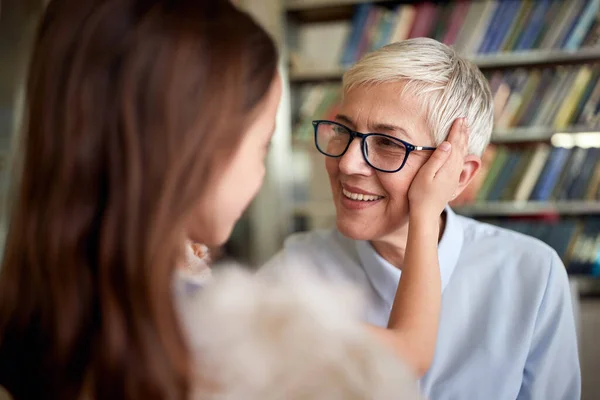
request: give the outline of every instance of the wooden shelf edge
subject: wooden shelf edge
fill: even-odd
[[[584,299],[589,298],[596,299],[600,297],[600,277],[587,275],[581,275],[569,274],[569,280],[575,283],[580,297]],[[567,270],[568,274],[569,272],[568,268]]]
[[[536,50],[525,51],[510,53],[501,53],[486,55],[481,55],[467,58],[472,61],[481,69],[497,69],[540,66],[562,64],[575,64],[589,62],[600,62],[600,47],[596,48],[585,48],[574,51],[558,51]],[[299,83],[341,80],[345,69],[340,67],[335,69],[324,71],[310,71],[310,70],[290,72],[290,82]]]
[[[558,129],[550,127],[519,127],[506,130],[495,130],[492,136],[491,143],[499,144],[504,143],[535,142],[544,141],[548,141],[556,134],[561,134],[565,133],[574,135],[579,134],[598,133],[600,128],[596,128],[583,126],[575,126],[565,129]]]
[[[540,49],[516,52],[499,53],[487,55],[478,55],[468,58],[473,62],[481,69],[511,68],[522,67],[538,66],[550,64],[568,64],[590,62],[600,62],[600,48],[596,47],[590,48],[582,48],[574,51],[556,50],[544,50]]]
[[[576,201],[546,202],[516,202],[509,201],[505,202],[494,202],[452,207],[456,213],[472,217],[502,217],[553,214],[557,214],[563,216],[573,216],[593,214],[600,214],[600,201]],[[306,201],[295,204],[293,208],[293,213],[298,215],[319,216],[330,216],[336,212],[331,200],[322,200],[320,201]]]
[[[330,81],[341,81],[344,73],[345,69],[340,67],[335,69],[329,70],[324,70],[320,71],[316,70],[292,71],[290,74],[290,82],[297,83],[313,82]]]
[[[359,4],[364,3],[390,3],[395,0],[286,0],[284,7],[287,12],[294,12],[318,9],[320,8],[337,7],[342,7],[346,6]]]
[[[563,216],[571,216],[595,214],[600,214],[600,201],[571,201],[549,202],[492,202],[455,207],[454,210],[460,214],[472,217],[498,217],[521,216],[533,215],[556,214]]]

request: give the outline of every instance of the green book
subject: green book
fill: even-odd
[[[505,146],[500,146],[496,151],[496,155],[487,175],[476,197],[477,202],[485,201],[498,176],[498,175],[505,163],[508,155],[508,150]]]
[[[509,201],[514,200],[516,190],[521,182],[526,171],[531,161],[534,152],[530,149],[525,149],[520,156],[517,166],[515,168],[513,173],[508,182],[507,186],[502,190],[501,200],[505,201]]]

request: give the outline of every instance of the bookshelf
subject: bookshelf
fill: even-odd
[[[500,217],[523,216],[534,216],[549,215],[572,216],[600,215],[600,202],[576,200],[568,201],[551,202],[529,201],[524,202],[508,201],[479,203],[455,207],[455,211],[460,214],[472,217]]]
[[[600,48],[588,48],[575,51],[556,51],[536,50],[524,51],[507,54],[479,55],[467,58],[477,65],[482,71],[491,70],[498,70],[515,68],[536,67],[579,64],[583,63],[592,62],[597,63],[600,59]],[[327,70],[314,69],[291,71],[290,80],[295,83],[304,83],[328,81],[341,81],[345,69],[341,67]]]
[[[462,215],[473,217],[498,218],[517,216],[575,216],[600,215],[600,202],[588,201],[576,201],[542,202],[527,202],[507,201],[491,202],[472,204],[454,207],[454,211]],[[300,202],[295,205],[293,212],[298,215],[306,215],[317,216],[321,218],[333,218],[335,215],[335,210],[331,201],[323,200],[318,201],[312,201]]]
[[[572,142],[585,138],[591,135],[595,135],[599,133],[592,128],[584,126],[575,126],[560,130],[550,127],[520,127],[508,129],[495,129],[492,136],[491,143],[522,143],[548,141],[557,143]]]
[[[362,3],[393,3],[393,1],[387,0],[373,0],[369,1],[361,0],[287,0],[285,7],[288,12],[325,9],[329,7],[336,7],[354,5]]]
[[[298,230],[329,226],[335,215],[323,162],[314,147],[309,120],[324,118],[339,100],[342,74],[363,55],[388,43],[412,37],[428,36],[450,45],[480,68],[489,80],[498,110],[490,147],[484,158],[484,167],[475,182],[452,204],[457,213],[519,230],[523,227],[512,223],[523,220],[538,229],[540,236],[546,220],[556,221],[557,225],[548,225],[547,229],[562,229],[562,223],[575,227],[568,241],[574,243],[595,234],[600,238],[600,225],[595,222],[600,216],[600,4],[597,0],[502,2],[497,0],[435,1],[287,0],[283,7],[286,35],[291,103],[293,159],[299,160],[294,177],[297,188],[291,214]]]

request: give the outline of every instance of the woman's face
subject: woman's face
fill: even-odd
[[[336,211],[336,224],[342,234],[357,240],[381,240],[392,235],[405,226],[408,221],[408,190],[415,175],[431,154],[427,151],[416,151],[410,154],[404,167],[396,173],[380,172],[370,167],[364,160],[360,146],[360,140],[354,140],[345,154],[339,158],[326,158],[326,168],[329,175]],[[400,95],[404,84],[399,82],[370,86],[359,86],[345,93],[336,121],[356,131],[364,133],[382,133],[394,136],[417,146],[433,146],[433,141],[427,125],[425,110],[420,101],[408,94]],[[352,199],[356,194],[363,194],[363,199]],[[365,201],[364,195],[369,195]]]
[[[270,141],[275,129],[275,122],[282,89],[279,74],[274,79],[270,89],[262,103],[258,105],[257,115],[248,128],[238,148],[232,156],[218,181],[204,191],[206,195],[199,206],[199,218],[194,221],[195,226],[201,227],[202,232],[190,232],[193,240],[210,246],[218,246],[227,241],[235,224],[260,189],[265,173],[265,161]]]

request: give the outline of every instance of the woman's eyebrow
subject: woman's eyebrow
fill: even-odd
[[[375,123],[370,126],[370,133],[378,133],[393,132],[401,135],[405,137],[409,141],[413,139],[407,130],[399,126],[389,123]],[[351,118],[343,114],[338,114],[335,116],[335,120],[336,120],[351,127],[354,127],[354,123]]]
[[[351,126],[354,126],[354,124],[350,117],[347,116],[343,114],[338,114],[335,116],[335,120],[342,122],[342,123],[347,124]]]
[[[370,127],[376,132],[394,132],[399,134],[405,137],[409,140],[413,140],[413,139],[407,130],[399,126],[393,124],[387,123],[375,123]]]

